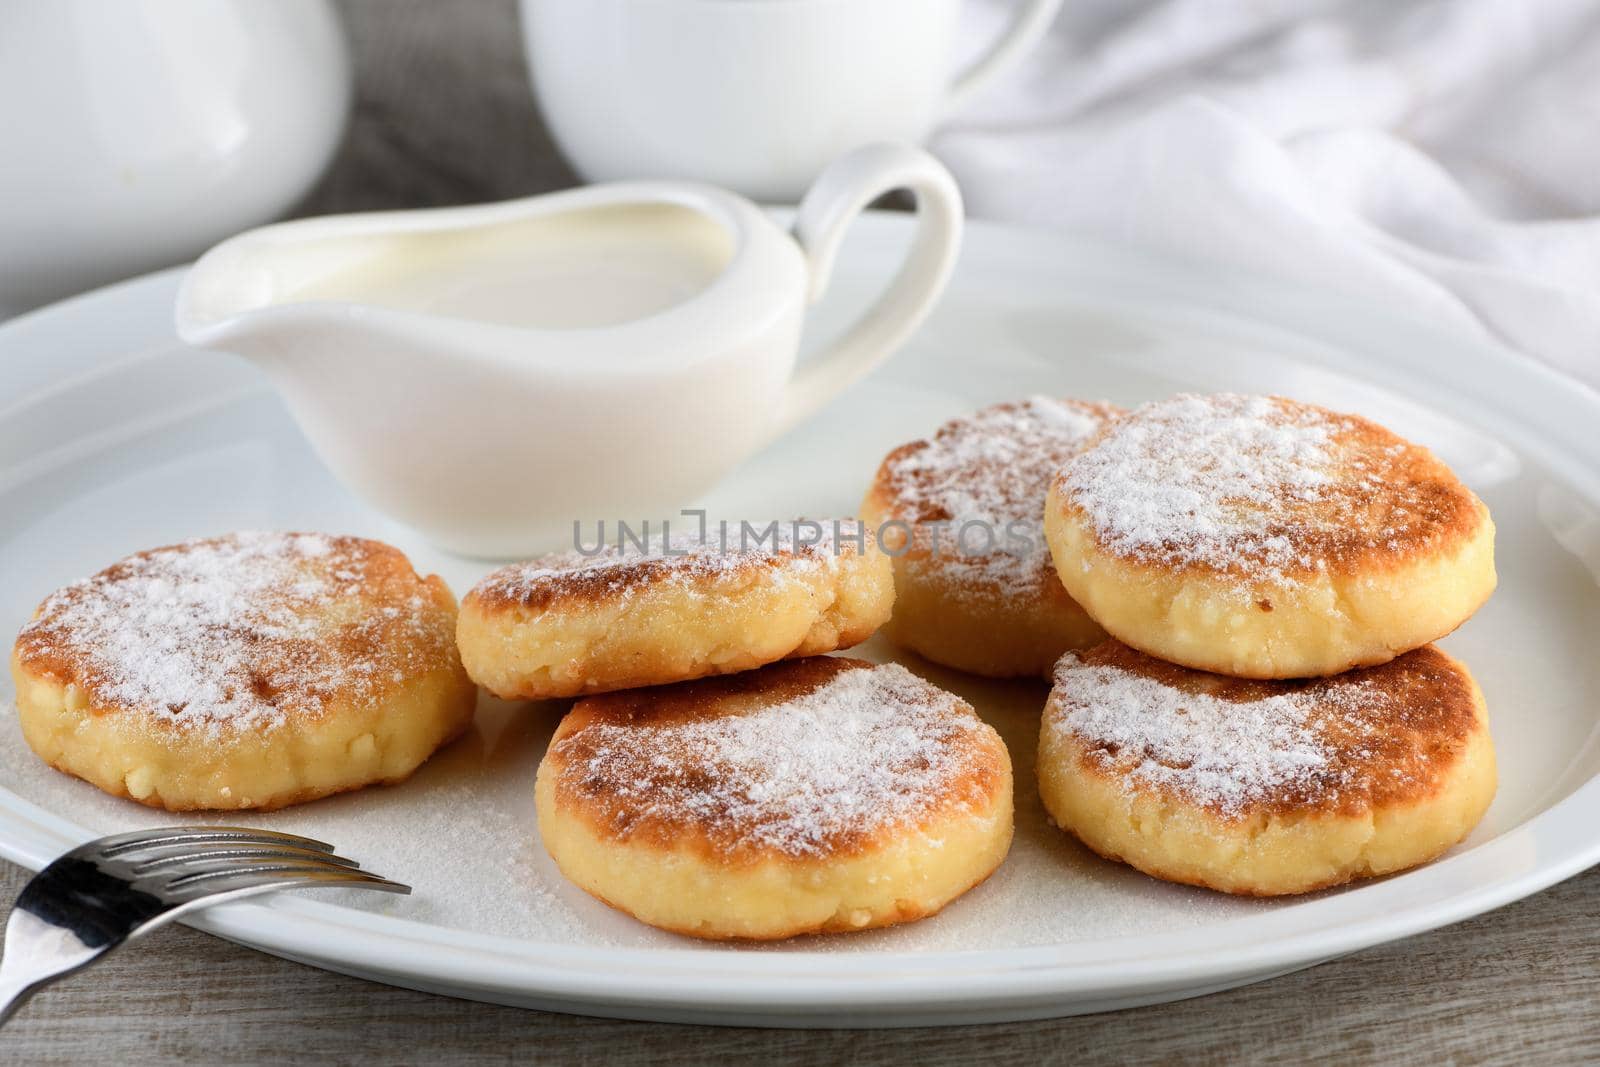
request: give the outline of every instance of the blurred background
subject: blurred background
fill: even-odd
[[[1590,0],[1077,0],[1061,5],[1002,0],[802,4],[825,14],[812,38],[784,37],[822,73],[776,64],[770,48],[683,50],[706,33],[682,20],[692,7],[613,0],[570,6],[554,0],[499,0],[286,0],[270,5],[16,0],[0,16],[0,121],[11,134],[11,157],[0,178],[1,316],[142,270],[186,260],[226,234],[281,216],[472,203],[540,193],[581,181],[562,151],[636,153],[596,165],[647,174],[668,169],[669,145],[689,153],[677,169],[767,200],[796,198],[790,186],[727,175],[683,145],[701,135],[756,160],[807,134],[784,124],[833,122],[830,82],[854,93],[848,113],[922,106],[889,132],[914,129],[961,182],[971,216],[1065,229],[1383,303],[1458,330],[1498,339],[1600,385],[1600,4]],[[1035,19],[984,83],[941,100],[914,101],[927,77],[905,58],[917,49],[943,54],[952,73],[990,49],[1012,23]],[[213,144],[240,141],[205,183],[126,162],[203,118]],[[649,53],[579,23],[616,5],[660,12]],[[237,93],[237,114],[199,116],[145,91],[164,80],[181,101],[207,99],[205,56],[228,58],[229,81],[208,98]],[[128,146],[93,160],[106,174],[95,187],[73,138],[114,139],[120,130]],[[263,155],[249,154],[250,101],[286,124],[261,136]],[[126,193],[136,249],[118,248],[114,199]],[[522,25],[536,14],[534,73],[546,110],[535,105]],[[726,82],[721,117],[689,94],[693,73],[703,94]],[[795,6],[719,3],[716,17]],[[164,123],[155,138],[136,120],[141,102]],[[550,133],[551,100],[568,135],[559,146]],[[797,156],[790,169],[812,174],[816,161]],[[755,144],[749,130],[773,130],[771,143]]]
[[[296,213],[311,214],[463,204],[524,196],[574,186],[580,180],[555,149],[531,94],[515,0],[338,0],[336,5],[347,30],[356,82],[350,125],[325,177],[316,186]]]

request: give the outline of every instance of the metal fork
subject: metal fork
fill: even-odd
[[[406,894],[411,887],[360,870],[358,862],[333,854],[333,846],[307,838],[258,829],[210,826],[151,829],[103,837],[71,850],[44,868],[25,886],[8,917],[0,966],[0,1026],[38,989],[83,968],[128,941],[202,907],[282,888],[314,886],[352,886]]]

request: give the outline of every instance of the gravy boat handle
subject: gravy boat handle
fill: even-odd
[[[826,291],[839,247],[851,222],[870,203],[885,193],[906,188],[916,199],[916,232],[910,251],[883,295],[830,348],[806,357],[789,383],[774,428],[779,435],[817,410],[826,401],[873,369],[902,345],[921,324],[941,294],[952,271],[962,236],[963,212],[959,188],[946,168],[925,151],[904,144],[878,143],[854,150],[830,165],[807,192],[798,209],[792,232],[807,258],[809,269],[808,302],[816,302]]]

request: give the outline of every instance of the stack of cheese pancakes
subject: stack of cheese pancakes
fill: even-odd
[[[929,916],[986,878],[1005,858],[1012,836],[1012,771],[1005,745],[968,704],[898,666],[824,655],[867,639],[890,615],[895,594],[890,560],[863,525],[854,519],[774,525],[772,539],[714,538],[545,556],[489,574],[464,598],[458,631],[460,653],[471,677],[500,696],[516,699],[581,697],[558,726],[536,778],[536,804],[543,843],[563,873],[593,896],[652,925],[697,937],[759,939],[871,928]]]
[[[935,661],[993,676],[1046,672],[1054,683],[1042,719],[1037,771],[1042,800],[1053,819],[1095,851],[1160,878],[1249,895],[1294,894],[1428,862],[1463,838],[1484,814],[1495,789],[1495,765],[1481,693],[1464,666],[1430,644],[1466,620],[1494,590],[1493,526],[1486,508],[1432,453],[1365,419],[1277,397],[1184,395],[1121,413],[1107,407],[1041,398],[985,409],[889,454],[867,498],[864,514],[925,528],[1043,518],[1044,544],[1037,553],[943,551],[916,536],[895,561],[898,602],[890,636]]]

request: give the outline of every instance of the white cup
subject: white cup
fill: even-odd
[[[1062,0],[1022,0],[1016,20],[984,56],[950,81],[949,70],[961,0],[522,0],[522,22],[532,80],[545,121],[566,157],[588,182],[635,178],[686,178],[707,181],[768,202],[795,202],[828,162],[862,143],[885,140],[920,143],[950,104],[980,87],[1024,54],[1043,35]]]

